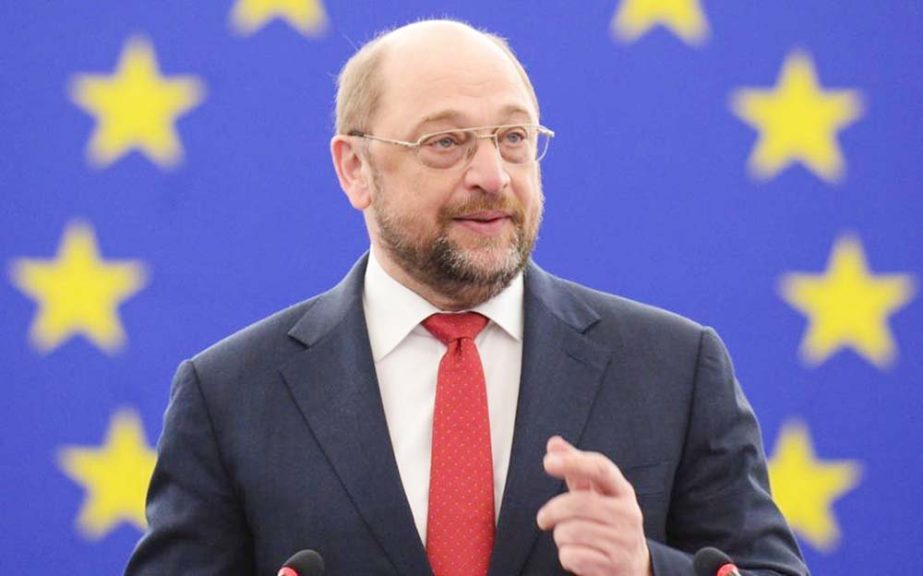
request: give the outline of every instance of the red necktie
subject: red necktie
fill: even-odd
[[[436,314],[424,320],[423,326],[448,347],[439,365],[434,414],[427,529],[427,553],[435,576],[485,576],[487,571],[495,533],[491,441],[484,373],[474,338],[487,324],[488,318],[476,313]]]

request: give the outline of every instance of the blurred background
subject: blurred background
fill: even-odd
[[[0,289],[0,507],[0,573],[119,574],[144,525],[143,500],[174,369],[181,360],[267,314],[326,289],[336,283],[369,245],[361,219],[339,190],[329,158],[335,74],[352,52],[379,30],[426,17],[455,17],[508,37],[534,81],[542,106],[542,123],[558,132],[543,163],[546,215],[534,259],[549,271],[601,289],[670,309],[716,328],[730,348],[740,381],[759,414],[776,496],[816,574],[872,574],[885,566],[913,571],[923,548],[919,479],[923,474],[923,307],[919,299],[923,266],[923,3],[843,1],[598,0],[582,2],[505,1],[233,0],[208,2],[101,0],[90,2],[0,2],[0,256],[4,269]]]

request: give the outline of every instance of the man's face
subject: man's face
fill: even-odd
[[[379,142],[369,142],[367,152],[373,181],[369,229],[380,256],[402,269],[409,277],[462,307],[471,307],[499,293],[522,270],[533,248],[541,218],[543,200],[538,163],[512,164],[503,161],[491,139],[482,139],[469,163],[446,169],[431,168],[421,163],[411,149]],[[387,82],[379,112],[373,121],[373,135],[415,142],[421,135],[451,129],[537,122],[537,114],[528,91],[509,58],[491,43],[462,38],[445,37],[407,59],[399,56],[404,46],[398,46],[388,56],[383,75]]]

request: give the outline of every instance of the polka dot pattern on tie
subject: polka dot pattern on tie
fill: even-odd
[[[474,339],[488,322],[488,318],[476,313],[436,314],[424,320],[423,326],[448,347],[439,365],[434,413],[427,532],[427,553],[436,576],[486,576],[494,538],[494,496],[490,430],[484,372]]]

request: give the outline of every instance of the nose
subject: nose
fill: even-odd
[[[470,188],[479,188],[488,193],[498,193],[504,190],[511,181],[505,161],[501,158],[495,137],[478,139],[474,154],[466,170],[465,179],[466,186]]]

